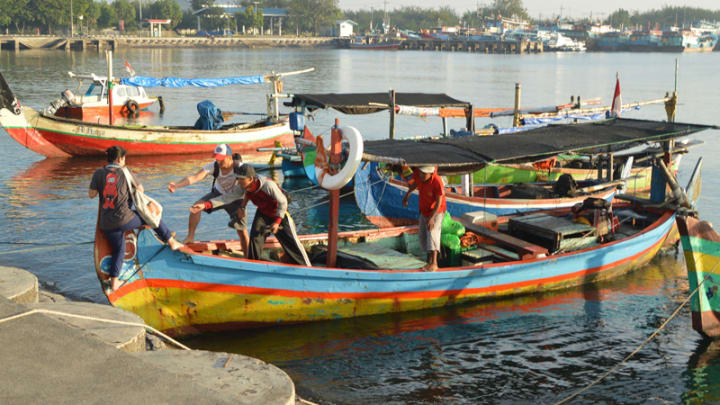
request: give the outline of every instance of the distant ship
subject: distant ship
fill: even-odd
[[[386,39],[382,37],[376,36],[356,36],[350,41],[349,45],[350,49],[377,50],[396,50],[399,48],[400,42],[396,40],[392,40]]]
[[[667,52],[712,52],[718,41],[718,36],[714,34],[698,34],[690,30],[685,30],[681,31],[668,31],[663,33],[661,47],[657,50]]]

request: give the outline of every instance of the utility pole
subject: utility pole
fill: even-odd
[[[72,0],[70,0],[70,13],[71,31],[71,37],[75,36],[74,35],[74,24],[73,17],[73,5]]]

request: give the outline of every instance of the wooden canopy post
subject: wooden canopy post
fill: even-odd
[[[113,113],[112,90],[113,85],[112,78],[112,51],[108,50],[106,52],[107,72],[107,81],[108,103],[109,121],[109,125],[113,125],[114,121]]]
[[[327,267],[335,267],[338,247],[338,233],[339,211],[339,206],[340,190],[329,190],[329,211],[328,234],[328,242]],[[336,167],[340,164],[342,156],[342,133],[339,127],[339,119],[335,118],[335,124],[331,130],[330,163],[330,167]]]
[[[515,99],[513,119],[513,127],[520,127],[520,114],[519,109],[520,111],[521,97],[521,85],[518,81],[515,86]]]
[[[475,127],[473,109],[473,105],[471,104],[467,106],[466,115],[466,127],[467,131],[474,135],[475,131]]]
[[[396,97],[395,90],[390,90],[389,92],[390,120],[389,139],[394,139],[395,133],[395,115]]]

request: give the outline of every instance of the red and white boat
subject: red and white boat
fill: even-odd
[[[112,125],[66,118],[38,111],[27,106],[21,106],[2,75],[0,73],[0,124],[13,139],[30,150],[48,157],[91,156],[103,156],[107,148],[114,145],[122,145],[131,155],[189,154],[210,153],[218,143],[225,143],[230,145],[233,151],[242,154],[257,153],[258,148],[270,148],[278,145],[294,146],[294,139],[287,117],[280,116],[275,107],[273,115],[251,122],[226,124],[216,129],[196,129],[192,126]],[[273,86],[277,87],[277,79],[283,74],[277,74],[270,80],[275,80]],[[273,94],[270,101],[274,102],[277,94]]]
[[[58,99],[53,101],[45,110],[45,115],[54,115],[60,117],[95,121],[99,118],[108,117],[109,113],[108,90],[108,81],[106,76],[98,76],[93,73],[87,74],[76,74],[68,71],[69,76],[78,81],[77,94],[68,89],[64,91]],[[134,116],[143,110],[147,110],[154,102],[159,101],[162,109],[162,100],[158,97],[149,97],[143,87],[115,83],[112,88],[112,99],[113,103],[112,112],[115,117],[123,117]],[[83,80],[91,80],[90,87],[83,89]]]

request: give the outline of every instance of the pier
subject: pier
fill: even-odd
[[[292,48],[331,48],[336,47],[336,38],[328,37],[264,36],[196,37],[154,37],[132,36],[101,36],[79,37],[41,36],[0,36],[0,51],[12,51],[16,52],[35,49],[77,51],[92,51],[101,52],[105,50],[117,51],[120,47],[176,48],[212,47],[225,48],[244,48],[248,49],[277,47]]]
[[[99,52],[106,50],[118,50],[119,41],[115,38],[109,37],[90,37],[74,38],[51,36],[0,36],[0,51],[11,51],[18,52],[22,50],[40,49],[74,51],[80,51],[93,50]]]

